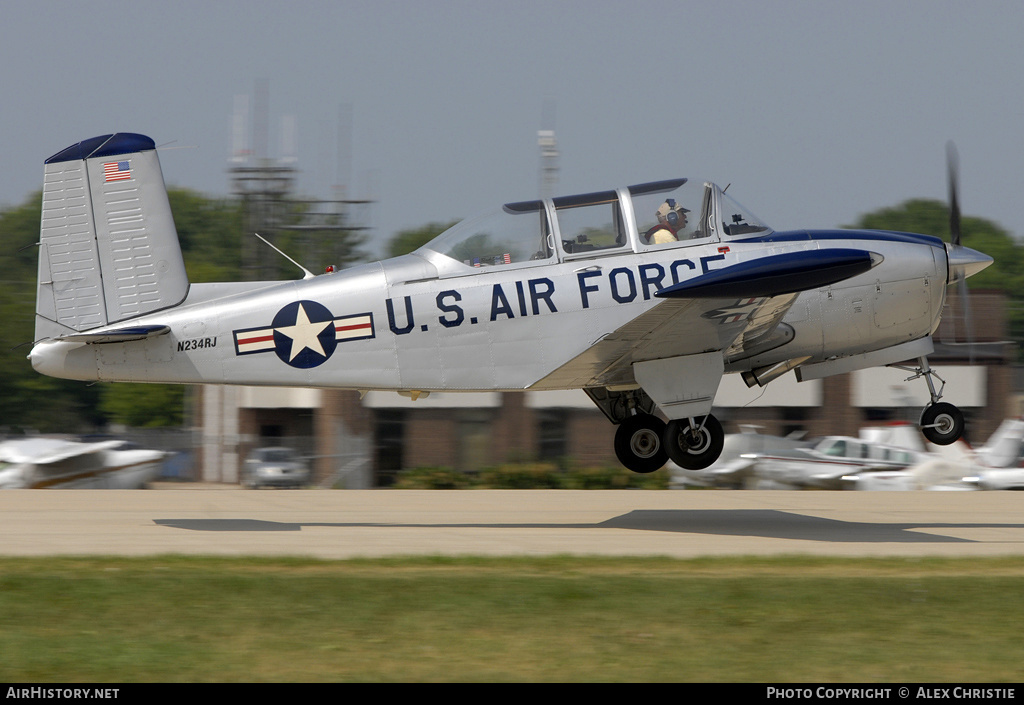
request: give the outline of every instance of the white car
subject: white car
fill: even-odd
[[[309,482],[309,472],[305,464],[292,449],[281,447],[267,447],[253,450],[245,462],[242,481],[243,486],[250,488],[269,487],[301,487]]]

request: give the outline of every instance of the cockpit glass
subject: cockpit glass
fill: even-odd
[[[705,239],[709,234],[708,229],[702,226],[702,214],[705,210],[704,187],[700,182],[686,181],[669,190],[644,191],[632,194],[633,210],[641,246],[667,246]]]
[[[723,220],[722,226],[724,235],[732,237],[757,233],[764,233],[771,232],[771,229],[756,216],[725,193],[721,193],[721,205],[722,211],[721,216]]]
[[[625,246],[627,239],[616,194],[611,192],[607,200],[579,205],[575,204],[560,204],[556,198],[555,203],[560,236],[563,250],[566,254],[593,253],[602,250],[611,250]]]
[[[819,449],[824,455],[830,456],[843,457],[847,455],[846,442],[841,440],[834,441],[827,441],[823,442]]]
[[[457,224],[425,245],[424,249],[439,253],[470,267],[497,267],[550,260],[554,257],[546,213],[540,201],[514,205],[515,210],[508,208],[467,219]]]

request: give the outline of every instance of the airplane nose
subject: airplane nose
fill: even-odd
[[[952,284],[967,278],[983,270],[993,263],[993,258],[970,248],[960,245],[946,244],[948,267],[948,284]]]

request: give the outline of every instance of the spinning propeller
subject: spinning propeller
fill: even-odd
[[[949,270],[947,284],[961,282],[968,277],[981,271],[993,262],[992,257],[961,245],[961,233],[960,212],[958,198],[958,160],[955,146],[950,142],[947,147],[950,211],[950,243],[946,245]]]
[[[958,200],[958,154],[954,143],[950,140],[947,144],[947,163],[950,217],[950,228],[951,244],[955,246],[961,245],[960,215]]]
[[[947,164],[950,214],[950,242],[946,246],[948,265],[948,273],[947,284],[957,283],[957,293],[969,350],[970,362],[974,362],[973,330],[970,309],[969,297],[966,285],[966,278],[984,269],[993,262],[993,258],[962,245],[961,218],[958,195],[958,154],[955,146],[951,140],[947,145]]]

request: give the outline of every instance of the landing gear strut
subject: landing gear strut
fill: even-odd
[[[925,356],[918,359],[919,367],[912,368],[896,365],[892,367],[914,372],[906,381],[910,381],[924,375],[929,389],[931,401],[922,414],[920,422],[921,431],[928,441],[937,445],[950,445],[961,437],[964,430],[964,415],[955,405],[939,401],[946,382],[931,369]],[[933,377],[941,382],[941,387],[936,392]]]

